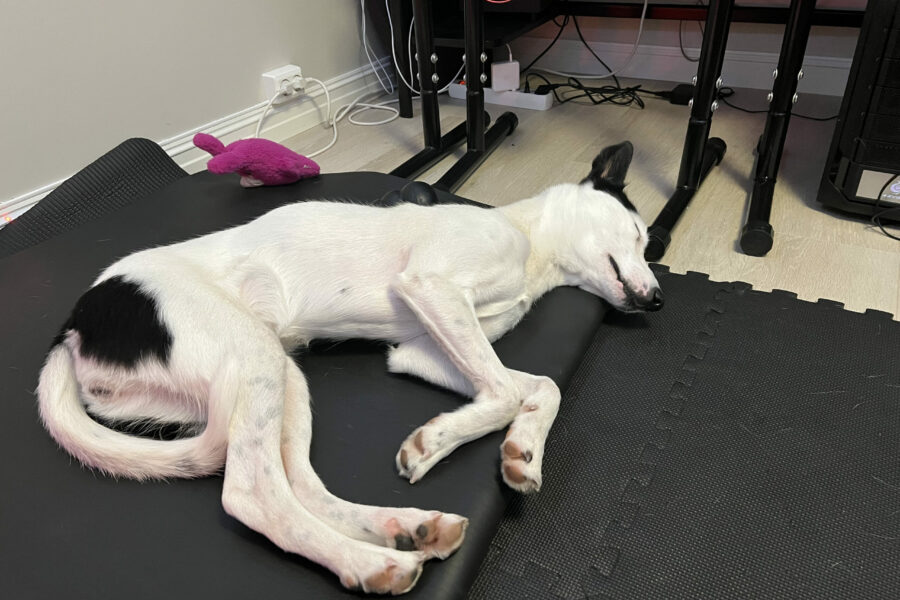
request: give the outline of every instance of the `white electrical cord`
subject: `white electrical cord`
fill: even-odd
[[[324,152],[334,146],[338,138],[337,124],[346,117],[348,121],[355,125],[364,126],[377,126],[391,122],[399,117],[399,110],[389,105],[400,102],[396,98],[373,104],[360,101],[371,93],[361,95],[348,104],[341,107],[336,111],[332,119],[331,114],[331,106],[330,95],[324,83],[314,78],[305,78],[309,81],[312,81],[320,85],[325,92],[326,98],[326,123],[333,128],[333,139],[324,147],[312,153],[306,154],[307,157],[312,158]],[[379,121],[360,121],[355,117],[368,110],[382,110],[394,113],[389,117]],[[461,66],[453,80],[437,92],[443,93],[449,90],[450,84],[459,76],[465,65]],[[412,99],[420,99],[419,94]]]
[[[389,0],[385,0],[385,6],[387,14],[390,32],[391,46],[391,53],[396,73],[399,79],[414,93],[418,93],[413,87],[405,78],[402,71],[399,66],[396,55],[395,46],[395,37],[393,24],[389,4]],[[411,42],[412,21],[410,27],[410,44]],[[412,69],[411,56],[410,58],[410,72]]]
[[[446,86],[438,90],[438,94],[442,93],[448,90],[452,84],[458,79],[460,75],[463,71],[465,67],[465,62],[460,67],[456,74],[451,79]]]
[[[387,10],[391,41],[391,51],[394,64],[395,70],[399,78],[406,86],[410,91],[418,97],[420,93],[404,78],[403,73],[399,66],[394,48],[394,29],[388,3],[388,0],[385,0],[385,6]],[[413,70],[411,45],[414,20],[410,25],[408,40],[408,52],[409,60],[410,80],[413,80],[412,73]],[[451,83],[457,79],[465,67],[464,61],[459,69],[449,83],[438,91],[439,94],[448,91]],[[510,60],[512,55],[510,48]]]
[[[336,120],[332,121],[331,118],[331,101],[330,94],[326,85],[318,79],[308,77],[306,81],[311,81],[318,84],[323,90],[326,97],[326,121],[333,127],[333,137],[330,143],[323,148],[315,152],[304,155],[311,159],[312,158],[324,152],[332,147],[336,143],[338,135],[336,124]]]
[[[365,103],[359,101],[368,94],[364,94],[349,104],[342,107],[336,112],[335,122],[339,122],[346,115],[352,124],[362,126],[376,126],[386,124],[398,118],[399,114],[399,110],[387,105],[397,103],[398,99],[394,99],[375,104]],[[353,118],[367,110],[381,110],[391,112],[392,116],[379,121],[361,121]],[[353,112],[348,112],[357,107],[361,107]]]
[[[373,61],[370,51],[370,47],[368,43],[366,31],[365,4],[365,0],[360,0],[361,22],[363,47],[366,53],[369,63],[373,70],[382,88],[386,93],[391,94],[394,92],[394,87],[390,77],[383,65],[381,65],[379,61],[378,65],[381,69],[389,85],[385,85],[384,81],[379,73],[375,63]],[[392,49],[393,52],[393,44]]]
[[[258,121],[254,136],[256,138],[258,138],[260,134],[263,122],[269,111],[272,107],[276,99],[283,95],[286,96],[290,94],[289,84],[283,84],[281,88],[275,95],[273,95],[266,105],[262,112]]]
[[[618,74],[627,68],[634,57],[639,46],[642,35],[649,0],[644,0],[639,26],[639,30],[636,39],[629,55],[625,63],[615,70],[604,74],[572,73],[558,71],[540,67],[532,66],[530,70],[545,72],[560,76],[581,78],[582,79],[603,79],[611,77]]]
[[[412,40],[415,20],[411,18],[410,25],[408,35],[407,46],[408,54],[409,72],[410,82],[414,81],[415,69],[414,71],[413,61]],[[417,91],[410,85],[410,89],[414,92]]]
[[[312,158],[324,152],[334,146],[338,138],[338,123],[346,117],[352,124],[363,126],[374,126],[386,124],[398,118],[400,111],[388,105],[399,101],[395,99],[375,104],[361,102],[362,99],[372,93],[367,93],[358,97],[348,104],[341,107],[331,117],[331,101],[327,86],[322,82],[313,78],[306,78],[321,86],[326,96],[326,123],[333,128],[333,139],[324,147],[314,152],[306,154],[307,157]],[[354,118],[366,110],[384,110],[394,113],[389,117],[379,121],[361,121]]]
[[[306,155],[309,159],[323,153],[335,145],[338,138],[338,123],[345,118],[354,125],[365,126],[377,126],[391,122],[399,117],[399,110],[389,105],[400,102],[397,98],[378,103],[362,102],[362,99],[372,94],[371,92],[360,95],[351,102],[337,109],[332,117],[331,95],[325,83],[315,78],[306,76],[305,80],[317,84],[321,87],[326,98],[325,124],[333,129],[332,140],[324,147]],[[366,33],[365,0],[360,0],[362,35],[363,44],[370,66],[378,79],[383,90],[388,94],[394,93],[395,89],[384,66],[379,62],[377,66],[371,55]],[[413,93],[415,98],[420,98],[420,93],[407,82],[397,62],[394,46],[394,31],[388,1],[385,0],[391,36],[391,52],[397,75]],[[285,84],[268,102],[263,110],[256,127],[255,137],[259,137],[263,121],[279,96],[291,94],[289,86]],[[389,117],[376,121],[361,121],[356,117],[368,110],[380,110],[392,113]],[[451,84],[458,79],[465,67],[464,61],[449,83],[438,90],[438,94],[448,91]],[[413,26],[411,21],[408,40],[410,48],[410,69],[412,69],[411,46]],[[380,67],[390,85],[385,85],[384,81],[378,73],[378,67]],[[511,58],[513,53],[507,44]]]

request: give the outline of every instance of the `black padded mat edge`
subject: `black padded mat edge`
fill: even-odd
[[[548,444],[544,475],[551,481],[538,496],[512,499],[470,595],[470,600],[540,599],[829,598],[897,599],[900,595],[900,325],[882,312],[852,313],[833,301],[804,302],[788,291],[758,292],[745,283],[717,283],[700,274],[675,275],[662,268],[658,275],[668,303],[660,313],[636,316],[609,313],[572,383]]]
[[[44,241],[89,221],[110,213],[165,186],[175,180],[188,175],[156,144],[144,138],[133,138],[123,142],[69,178],[28,211],[0,230],[0,257],[7,256]]]

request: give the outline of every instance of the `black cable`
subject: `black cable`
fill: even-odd
[[[679,41],[679,45],[681,53],[686,60],[696,63],[700,61],[699,56],[696,58],[692,58],[686,53],[683,40],[683,30],[684,20],[679,21],[679,29],[678,33]]]
[[[583,98],[588,98],[593,104],[610,103],[627,106],[633,104],[643,108],[644,104],[638,93],[640,86],[623,88],[613,71],[596,53],[588,43],[581,30],[576,16],[566,13],[561,24],[553,21],[559,28],[557,34],[548,46],[521,71],[525,74],[524,92],[531,93],[530,77],[539,77],[545,83],[535,89],[537,93],[553,93],[556,102],[561,104]],[[566,83],[552,83],[545,77],[536,73],[528,73],[529,69],[541,59],[555,44],[568,24],[570,17],[574,25],[581,42],[601,65],[612,75],[614,85],[592,87],[583,85],[576,77],[570,77]],[[567,91],[556,91],[561,88],[572,88]]]
[[[719,89],[718,98],[724,103],[730,107],[746,113],[756,114],[767,113],[769,109],[757,110],[753,110],[738,106],[728,101],[727,99],[735,94],[735,90],[730,87],[726,86]],[[833,120],[838,118],[839,115],[835,115],[827,117],[815,117],[791,112],[791,116],[808,120],[824,122]]]
[[[569,77],[566,82],[558,83],[553,83],[540,73],[526,73],[526,90],[531,90],[530,78],[535,77],[545,82],[533,90],[539,94],[553,93],[556,102],[562,104],[583,98],[588,98],[594,105],[606,103],[610,103],[622,106],[636,105],[640,108],[644,108],[644,103],[638,92],[643,91],[640,85],[624,88],[612,85],[600,86],[587,86],[575,77]],[[570,88],[564,92],[562,88]]]
[[[616,87],[621,88],[618,78],[614,75],[612,70],[594,51],[585,39],[581,31],[576,17],[573,14],[572,19],[578,35],[582,43],[607,71],[611,74]]]
[[[531,93],[529,78],[532,77],[537,77],[544,81],[546,85],[541,87],[543,92],[544,89],[549,89],[553,94],[557,102],[561,102],[561,100],[556,92],[556,89],[552,83],[544,76],[538,73],[532,72],[525,74],[525,82],[524,91],[527,93]]]
[[[565,15],[565,16],[561,25],[559,25],[559,29],[556,35],[548,46],[533,60],[521,71],[526,72],[552,48],[555,44],[559,38],[561,34],[567,25],[569,20],[569,15]]]
[[[697,23],[701,33],[701,39],[704,35],[705,37],[705,32],[703,24],[701,21],[697,21]],[[698,5],[706,7],[708,5],[704,4],[703,0],[697,0]]]
[[[881,211],[877,211],[884,193],[890,183],[900,177],[900,174],[895,174],[889,178],[879,192],[875,202],[874,209],[876,213],[872,215],[871,220],[872,224],[876,225],[882,232],[886,236],[896,240],[900,241],[900,237],[893,235],[886,230],[884,225],[881,221],[881,217],[895,211],[900,211],[900,206],[893,206]]]
[[[826,122],[837,119],[839,115],[835,115],[827,117],[815,117],[792,112],[790,116],[814,121]],[[767,113],[769,110],[752,110],[741,107],[731,103],[724,97],[720,96],[720,98],[724,103],[730,107],[743,112],[754,114]]]
[[[685,51],[683,40],[683,26],[684,22],[682,19],[679,23],[679,44],[681,53],[686,60],[696,63],[700,60],[699,56],[696,58],[691,58]],[[701,34],[701,40],[705,35],[705,31],[703,25],[700,21],[696,21]],[[697,0],[697,4],[705,7],[703,0]]]

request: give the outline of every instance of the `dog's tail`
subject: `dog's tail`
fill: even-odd
[[[110,429],[94,421],[87,413],[81,401],[72,358],[65,345],[59,344],[51,350],[41,374],[37,391],[40,415],[46,428],[61,447],[85,464],[114,476],[122,476],[141,480],[155,478],[192,478],[215,473],[224,466],[227,443],[228,423],[233,403],[210,398],[207,424],[203,432],[196,437],[167,441],[162,441],[133,436]],[[217,379],[210,395],[225,392],[231,378],[227,375]]]

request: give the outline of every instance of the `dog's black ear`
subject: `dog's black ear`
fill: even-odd
[[[628,140],[619,144],[607,147],[600,152],[592,163],[592,169],[586,180],[591,180],[596,188],[607,187],[609,183],[620,188],[625,186],[625,178],[633,156],[633,145]]]

